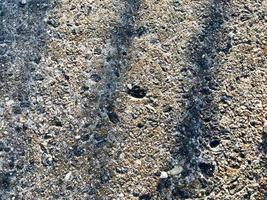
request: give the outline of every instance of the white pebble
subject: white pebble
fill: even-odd
[[[67,182],[68,181],[72,178],[72,172],[68,172],[65,176],[64,180]]]
[[[173,176],[174,176],[181,173],[183,169],[181,166],[175,166],[173,169],[168,172],[168,174],[172,175]]]
[[[27,3],[26,0],[21,0],[21,4],[26,4]]]
[[[79,140],[81,137],[82,136],[76,135],[75,138],[77,140]]]
[[[164,179],[168,178],[168,173],[164,171],[162,171],[160,177],[160,179]]]

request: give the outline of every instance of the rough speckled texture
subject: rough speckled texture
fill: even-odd
[[[79,199],[102,200],[116,199],[121,200],[140,199],[147,200],[212,199],[229,200],[244,199],[263,200],[267,198],[267,133],[262,132],[267,110],[267,0],[261,0],[123,0],[27,0],[26,4],[13,0],[0,0],[0,178],[0,199]]]

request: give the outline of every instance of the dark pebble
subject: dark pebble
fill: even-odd
[[[84,154],[84,149],[78,146],[74,146],[73,148],[73,152],[76,157],[82,156],[83,152]]]
[[[102,142],[106,140],[108,135],[106,134],[101,133],[97,132],[94,134],[94,139],[98,142]]]
[[[110,173],[108,171],[104,170],[102,172],[101,170],[100,176],[100,180],[102,184],[107,183],[110,179]]]
[[[91,187],[89,187],[87,191],[89,195],[93,195],[97,193],[95,192],[97,192],[95,188]]]
[[[56,20],[52,19],[49,19],[47,22],[47,24],[55,28],[56,28],[60,25],[59,24]]]
[[[10,158],[9,166],[12,170],[15,166],[15,158],[13,157]]]
[[[84,141],[88,141],[90,139],[90,135],[88,134],[84,134],[86,135],[82,135],[81,140]]]
[[[16,126],[15,129],[16,132],[19,133],[21,132],[22,128],[20,126]]]
[[[100,76],[96,74],[92,74],[90,77],[90,79],[96,82],[98,82],[102,79],[101,78]]]

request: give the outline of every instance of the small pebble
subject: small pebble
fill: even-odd
[[[180,174],[183,170],[184,169],[180,166],[175,166],[173,169],[168,172],[168,174],[174,176]]]
[[[27,3],[26,0],[21,0],[21,4],[24,5]]]
[[[66,181],[66,182],[70,180],[72,176],[72,172],[68,172],[65,176],[64,180]]]
[[[82,137],[80,135],[76,135],[75,138],[77,140],[78,140]]]
[[[164,179],[168,178],[168,173],[164,171],[162,171],[160,177],[160,179]]]

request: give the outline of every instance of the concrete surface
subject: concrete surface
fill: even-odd
[[[208,199],[213,200],[263,200],[267,198],[267,133],[263,131],[267,118],[267,0],[86,0],[0,0],[0,185],[0,199],[22,199],[29,200],[44,199],[133,200],[137,199],[150,200]]]

